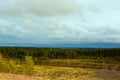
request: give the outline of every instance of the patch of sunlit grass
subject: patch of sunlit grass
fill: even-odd
[[[58,67],[44,66],[36,66],[35,68],[36,72],[36,76],[39,76],[44,78],[48,80],[99,80],[101,79],[92,78],[92,75],[94,75],[94,71],[86,69],[78,68],[63,67]]]

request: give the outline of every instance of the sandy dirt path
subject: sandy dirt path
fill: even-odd
[[[101,71],[97,71],[94,77],[99,78],[105,80],[120,80],[120,71],[115,71],[103,70],[99,70]]]

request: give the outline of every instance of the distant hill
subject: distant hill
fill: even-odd
[[[114,43],[57,43],[53,44],[55,43],[51,44],[53,43],[49,44],[42,44],[28,43],[9,43],[5,42],[7,43],[0,43],[0,46],[6,46],[7,48],[7,46],[11,47],[9,46],[14,47],[48,47],[57,48],[55,47],[60,48],[120,48],[120,44]]]

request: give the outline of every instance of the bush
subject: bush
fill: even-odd
[[[0,72],[10,72],[10,68],[9,64],[6,59],[5,60],[0,52]]]
[[[0,72],[5,72],[16,73],[23,74],[30,75],[34,74],[34,62],[32,57],[30,56],[25,56],[25,60],[23,62],[25,63],[23,64],[24,63],[20,64],[16,64],[16,62],[12,59],[6,60],[8,59],[3,58],[2,54],[0,54]]]
[[[34,62],[32,57],[30,56],[25,56],[25,61],[23,65],[22,64],[22,68],[23,74],[31,75],[34,74]]]

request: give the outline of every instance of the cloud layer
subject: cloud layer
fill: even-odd
[[[67,42],[73,42],[77,43],[88,42],[103,42],[120,43],[120,23],[119,25],[120,17],[120,1],[118,0],[99,0],[101,1],[95,0],[46,0],[23,0],[25,1],[19,0],[11,0],[13,1],[6,0],[2,0],[0,3],[0,38],[3,38],[3,36],[11,36],[16,38],[17,39],[22,39],[21,42],[25,42],[26,41],[34,43],[40,43]],[[16,40],[12,42],[19,42],[21,41],[16,41]],[[9,43],[9,39],[7,37],[8,41]]]

